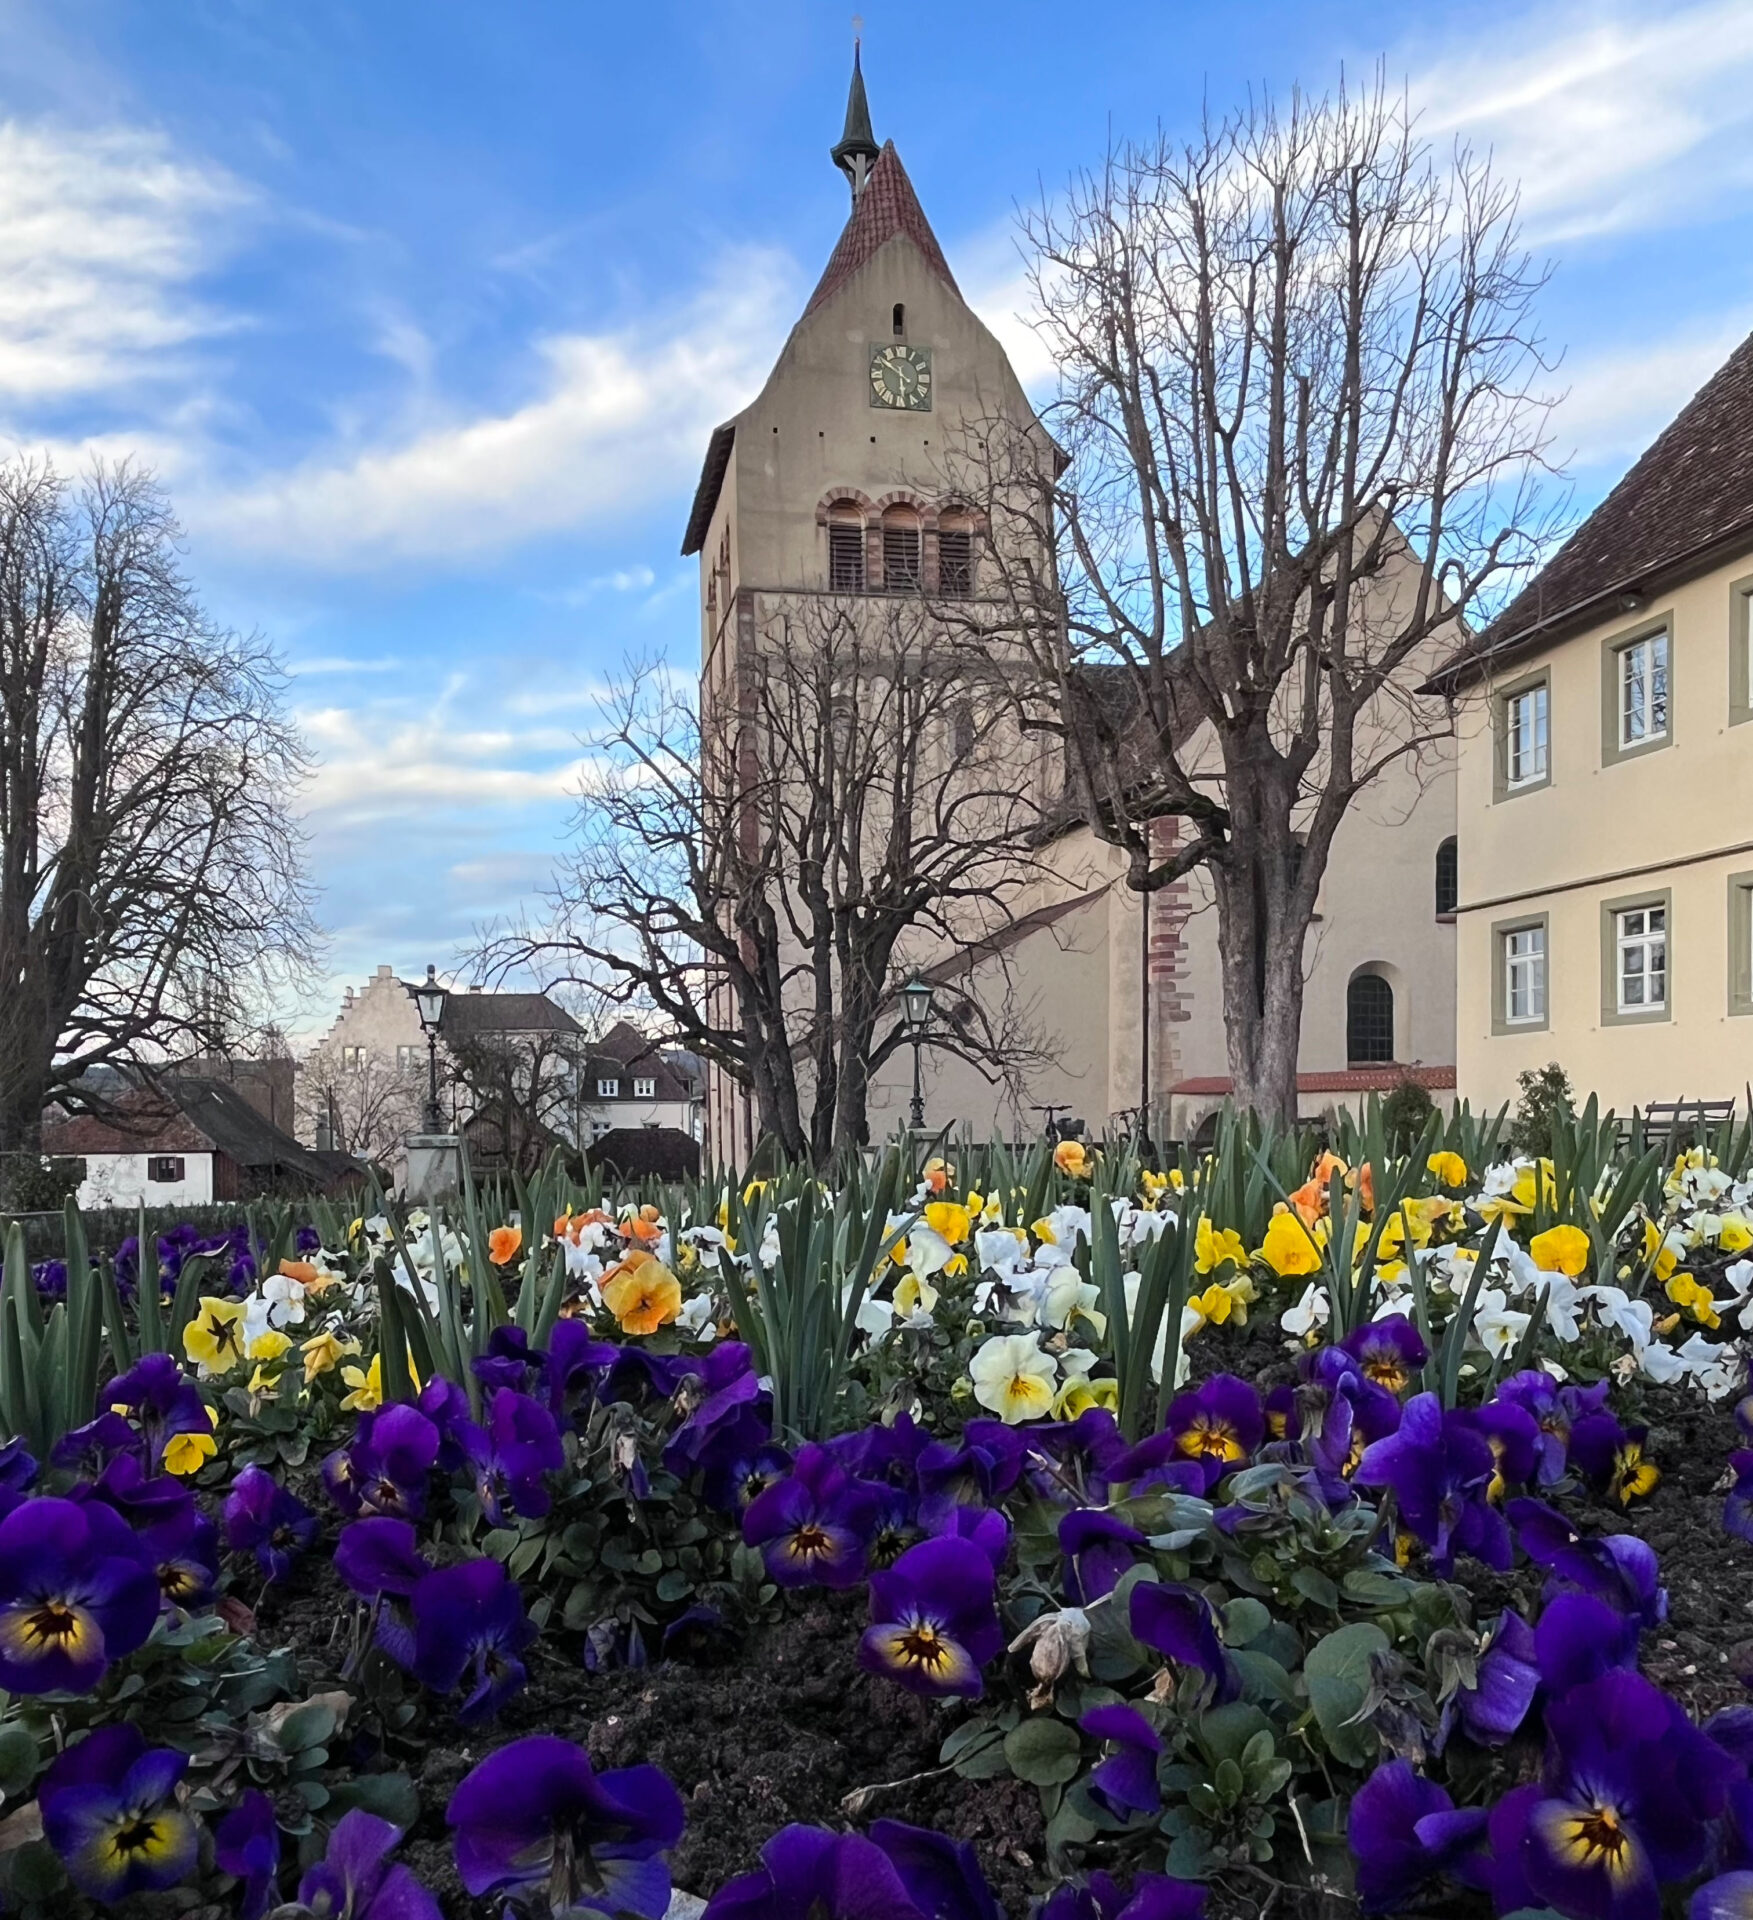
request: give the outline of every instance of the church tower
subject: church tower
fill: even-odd
[[[983,526],[978,510],[948,492],[944,475],[990,422],[1038,441],[1043,461],[1054,453],[1000,343],[966,302],[892,140],[876,141],[857,50],[842,135],[829,154],[850,185],[851,209],[826,266],[758,396],[711,434],[681,551],[700,557],[701,711],[703,730],[736,709],[739,681],[772,617],[811,602],[916,595],[922,606],[977,598]],[[754,1129],[745,1095],[715,1068],[708,1075],[708,1129],[712,1155],[734,1161],[753,1144]]]

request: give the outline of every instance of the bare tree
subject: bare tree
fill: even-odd
[[[1236,1095],[1267,1114],[1294,1115],[1305,942],[1335,833],[1358,794],[1390,766],[1425,757],[1453,732],[1447,707],[1416,692],[1440,649],[1550,532],[1537,493],[1549,404],[1533,390],[1543,367],[1530,313],[1542,279],[1518,241],[1515,194],[1466,150],[1441,165],[1381,83],[1363,97],[1253,105],[1181,144],[1125,146],[1024,222],[1044,332],[1061,372],[1049,423],[1071,458],[1062,473],[1044,472],[1027,447],[1006,464],[1000,432],[985,435],[985,488],[995,529],[993,563],[1013,604],[1013,643],[1032,660],[1028,721],[1063,738],[1068,780],[1096,834],[1125,851],[1130,885],[1146,892],[1207,868],[1219,916],[1228,1054]]]
[[[540,1166],[556,1139],[576,1141],[580,1082],[589,1043],[582,1031],[555,1030],[486,1031],[453,1036],[446,1044],[446,1075],[456,1090],[466,1120],[491,1126],[498,1152],[505,1162],[528,1174]]]
[[[753,1092],[761,1126],[789,1153],[822,1161],[867,1139],[871,1080],[903,1042],[894,996],[908,965],[990,949],[1034,873],[1029,841],[1040,820],[1037,786],[990,662],[948,651],[926,602],[916,596],[829,602],[802,596],[765,622],[703,730],[693,701],[656,668],[637,669],[613,692],[578,816],[578,847],[553,893],[549,924],[495,942],[493,961],[556,977],[610,984],[614,998],[649,1010],[661,1035],[718,1063]],[[969,987],[932,1043],[996,1078],[1040,1061],[1040,1042],[997,965],[984,970],[997,987]]]
[[[326,1130],[334,1148],[373,1162],[388,1162],[398,1153],[404,1134],[418,1129],[426,1094],[426,1071],[423,1059],[418,1069],[400,1067],[382,1054],[363,1048],[350,1051],[326,1039],[311,1049],[298,1064],[295,1102],[299,1137],[318,1141]]]
[[[176,523],[151,477],[130,466],[96,466],[76,491],[43,462],[25,460],[0,468],[0,1184],[38,1149],[44,1102],[88,1106],[97,1096],[80,1080],[92,1067],[137,1064],[214,1044],[215,982],[222,982],[229,1035],[240,999],[265,1000],[275,981],[305,966],[315,941],[290,802],[306,760],[282,708],[283,674],[265,642],[215,628],[178,567]]]

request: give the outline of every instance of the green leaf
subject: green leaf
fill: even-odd
[[[1222,1638],[1230,1648],[1245,1648],[1266,1632],[1272,1623],[1272,1617],[1267,1607],[1258,1599],[1244,1596],[1230,1601],[1222,1610]]]
[[[1023,1722],[1004,1741],[1005,1757],[1014,1776],[1039,1787],[1063,1785],[1077,1775],[1081,1761],[1081,1742],[1077,1731],[1051,1715],[1041,1714]]]
[[[309,1702],[296,1708],[280,1722],[274,1737],[281,1750],[288,1753],[298,1753],[324,1744],[334,1732],[337,1717],[333,1708],[321,1702]]]
[[[401,1772],[377,1774],[354,1774],[333,1786],[330,1804],[337,1814],[359,1808],[408,1830],[420,1816],[419,1792],[408,1774]]]
[[[1296,1591],[1313,1604],[1329,1611],[1337,1611],[1340,1603],[1340,1593],[1332,1578],[1317,1568],[1300,1565],[1292,1572],[1291,1585]]]
[[[1389,1641],[1380,1628],[1367,1621],[1339,1628],[1316,1643],[1307,1656],[1304,1669],[1312,1708],[1330,1752],[1346,1764],[1363,1765],[1374,1755],[1378,1742],[1373,1727],[1350,1724],[1361,1708],[1369,1689],[1371,1657],[1388,1649]]]
[[[9,1797],[19,1794],[29,1786],[37,1771],[39,1752],[37,1740],[24,1725],[15,1722],[0,1727],[0,1792]]]

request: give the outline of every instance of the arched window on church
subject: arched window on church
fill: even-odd
[[[1455,916],[1458,905],[1458,848],[1456,836],[1449,836],[1439,843],[1435,858],[1435,911],[1438,917]]]
[[[905,308],[903,303],[895,303],[892,310],[892,331],[895,338],[903,338],[905,331]]]
[[[1390,982],[1374,973],[1360,972],[1350,980],[1347,991],[1347,1059],[1350,1066],[1389,1064],[1394,1061],[1394,994]]]
[[[864,515],[856,502],[843,500],[833,504],[828,511],[829,585],[832,592],[858,593],[866,590]]]
[[[892,592],[918,592],[923,587],[922,524],[920,513],[910,506],[899,504],[885,509],[882,520],[883,582],[885,590]]]
[[[938,541],[939,555],[939,591],[946,598],[969,598],[974,592],[973,529],[972,516],[963,511],[948,511],[940,516]]]

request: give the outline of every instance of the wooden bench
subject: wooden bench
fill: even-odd
[[[1660,1141],[1670,1148],[1699,1142],[1725,1123],[1733,1122],[1736,1104],[1733,1098],[1720,1099],[1683,1099],[1665,1102],[1653,1102],[1640,1112],[1634,1107],[1631,1117],[1617,1121],[1620,1147],[1628,1147],[1640,1131],[1645,1145]]]

